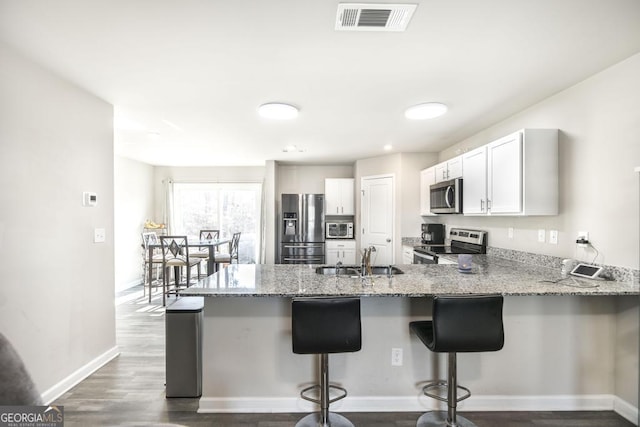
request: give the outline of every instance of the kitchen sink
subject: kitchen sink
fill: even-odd
[[[316,273],[324,275],[360,275],[360,267],[340,267],[336,268],[335,266],[322,266],[316,268]]]
[[[359,276],[361,269],[359,266],[345,266],[336,268],[335,266],[321,266],[316,268],[316,273],[324,275],[336,275]],[[394,266],[371,266],[371,275],[388,275],[403,274],[404,272],[398,268]]]

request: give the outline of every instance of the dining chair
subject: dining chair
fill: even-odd
[[[149,293],[149,302],[151,302],[153,283],[152,277],[150,275],[150,271],[155,265],[156,271],[156,286],[159,286],[158,282],[160,278],[160,272],[163,261],[163,256],[159,248],[153,250],[152,257],[149,259],[149,245],[158,245],[158,236],[156,232],[142,232],[142,239],[144,251],[143,258],[144,256],[144,266],[143,289],[143,297],[146,293],[146,288],[148,285]]]
[[[204,248],[194,247],[190,249],[190,257],[197,258],[203,261],[207,261],[209,258],[209,248]],[[200,230],[199,235],[200,241],[211,240],[215,240],[219,239],[220,230],[206,229],[204,230]],[[214,273],[212,272],[208,272],[207,270],[207,275]],[[216,246],[216,252],[218,249]]]
[[[191,270],[194,266],[197,267],[197,277],[200,277],[200,273],[202,258],[191,258],[190,256],[187,236],[160,236],[163,260],[163,306],[166,305],[166,296],[169,292],[169,279],[171,266],[174,270],[175,293],[179,289],[181,276],[180,269],[186,267],[186,287],[189,287],[191,280]]]
[[[231,264],[235,258],[235,263],[238,263],[238,254],[239,242],[241,235],[240,231],[233,234],[232,238],[228,246],[228,252],[223,252],[216,254],[215,259],[216,264]]]

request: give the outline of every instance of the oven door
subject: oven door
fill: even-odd
[[[413,264],[438,264],[438,258],[439,258],[436,254],[432,254],[416,251],[414,249],[413,256]]]

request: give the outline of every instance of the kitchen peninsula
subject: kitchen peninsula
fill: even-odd
[[[490,256],[476,255],[472,274],[460,274],[455,265],[400,265],[403,274],[362,279],[354,277],[316,274],[314,266],[286,265],[232,265],[183,291],[182,295],[205,296],[203,359],[203,393],[199,412],[307,412],[314,407],[298,397],[299,389],[315,380],[315,357],[292,354],[290,330],[290,300],[296,296],[362,295],[363,348],[359,353],[331,355],[331,379],[349,389],[349,397],[335,405],[334,411],[421,411],[435,406],[435,401],[422,397],[419,384],[432,379],[445,377],[445,356],[430,353],[409,333],[408,322],[430,316],[428,296],[447,294],[499,293],[504,295],[505,348],[498,353],[460,354],[458,369],[459,382],[472,389],[472,397],[460,405],[460,410],[487,410],[614,409],[626,417],[637,416],[638,386],[638,283],[631,278],[627,281],[594,281],[570,277],[560,281],[560,271]],[[391,366],[391,348],[403,349],[402,366]]]

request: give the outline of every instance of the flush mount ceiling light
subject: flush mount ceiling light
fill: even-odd
[[[441,116],[447,112],[447,107],[445,104],[434,102],[429,102],[416,105],[409,108],[405,111],[405,118],[413,120],[422,120],[435,118]]]
[[[298,108],[289,104],[281,103],[267,103],[259,106],[258,109],[260,116],[268,119],[279,120],[289,120],[297,117],[298,113]]]
[[[306,149],[299,147],[298,147],[295,145],[290,145],[285,147],[284,147],[282,151],[286,153],[298,152],[301,153],[306,152]]]

